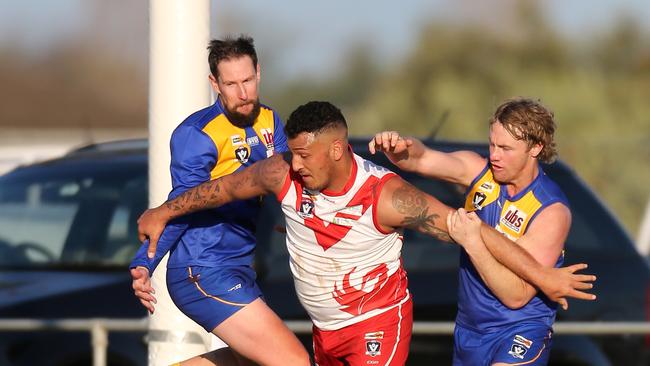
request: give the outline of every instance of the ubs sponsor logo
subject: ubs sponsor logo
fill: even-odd
[[[520,233],[523,225],[526,220],[528,215],[524,212],[520,210],[514,205],[510,205],[505,213],[501,219],[501,223],[513,231]]]

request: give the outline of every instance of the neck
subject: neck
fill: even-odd
[[[327,191],[336,192],[342,192],[352,177],[353,169],[353,157],[351,152],[347,151],[335,165],[333,172],[333,177],[329,185],[326,189]]]

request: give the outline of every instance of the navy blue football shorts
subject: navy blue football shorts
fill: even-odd
[[[511,365],[542,366],[548,364],[552,342],[552,329],[543,324],[523,323],[496,332],[484,334],[456,325],[454,333],[454,366],[469,365],[483,365],[487,366],[497,363],[505,363]]]
[[[167,268],[167,285],[170,296],[177,307],[187,316],[203,327],[206,331],[211,332],[221,323],[238,311],[258,298],[263,296],[255,280],[256,276],[255,270],[248,266],[205,267],[195,266],[181,268]]]

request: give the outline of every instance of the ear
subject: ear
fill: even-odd
[[[528,154],[533,158],[537,158],[538,156],[541,152],[544,146],[545,145],[540,144],[536,144],[532,146]]]
[[[342,141],[339,139],[335,139],[330,146],[330,155],[333,160],[337,161],[341,159],[342,158],[345,151],[344,148]]]
[[[261,78],[261,69],[259,64],[258,62],[256,69],[256,73],[257,83],[259,83]]]
[[[213,76],[215,75],[210,74],[208,78],[209,78],[209,81],[212,88],[216,94],[221,94],[220,91],[217,79]]]

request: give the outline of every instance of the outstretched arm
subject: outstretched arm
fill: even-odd
[[[138,220],[138,234],[141,241],[149,239],[149,256],[155,253],[158,240],[165,227],[166,223],[173,219],[193,212],[221,206],[232,201],[252,198],[262,195],[279,192],[289,171],[289,165],[285,159],[290,159],[290,153],[282,153],[257,162],[244,170],[204,183],[188,190],[174,199],[168,201],[157,207],[145,211]]]
[[[476,153],[471,151],[440,152],[427,147],[418,139],[411,137],[402,137],[395,131],[378,132],[369,143],[369,151],[373,154],[377,151],[383,151],[390,161],[404,171],[414,172],[423,176],[444,180],[450,182],[468,186],[472,180],[486,165],[486,160]]]
[[[537,286],[552,300],[560,303],[563,307],[567,307],[565,297],[571,297],[589,300],[594,300],[596,296],[580,291],[591,287],[586,283],[595,281],[595,276],[574,274],[575,271],[587,267],[583,265],[577,265],[557,269],[544,267],[524,249],[487,225],[481,223],[481,236],[491,254],[497,260],[523,279]],[[394,177],[385,183],[379,194],[377,213],[378,223],[386,230],[396,229],[402,227],[413,229],[438,238],[450,241],[446,220],[447,215],[453,210],[433,197],[419,190],[399,177]]]

